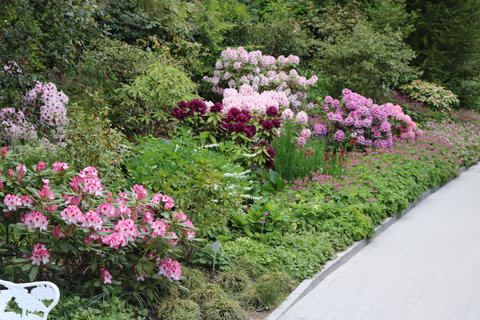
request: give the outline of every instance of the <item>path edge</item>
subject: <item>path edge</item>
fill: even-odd
[[[399,215],[387,218],[380,225],[375,228],[375,235],[371,238],[358,241],[353,244],[347,249],[336,254],[336,256],[333,260],[329,260],[324,266],[322,270],[317,273],[314,277],[303,280],[289,296],[283,301],[281,305],[274,310],[265,320],[277,320],[291,308],[301,299],[314,289],[319,283],[331,273],[336,270],[354,256],[362,249],[402,217],[409,212],[421,202],[445,185],[459,177],[463,173],[476,164],[472,164],[471,166],[459,168],[457,174],[449,179],[443,184],[439,184],[423,193],[420,198],[411,202],[408,207],[403,210]]]

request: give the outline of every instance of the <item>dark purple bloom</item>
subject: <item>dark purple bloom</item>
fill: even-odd
[[[232,116],[236,116],[241,112],[238,108],[234,107],[230,109],[229,114],[234,115]]]
[[[233,132],[235,128],[235,126],[233,124],[224,122],[222,125],[228,132]]]
[[[235,127],[235,131],[239,133],[240,133],[244,132],[247,128],[246,129],[245,123],[241,122],[236,122]]]
[[[241,113],[237,115],[235,119],[236,119],[236,121],[244,122],[248,122],[250,120],[249,117],[248,118],[245,114]]]
[[[273,159],[274,158],[276,153],[274,148],[272,147],[267,147],[266,150],[271,159]]]
[[[266,111],[266,115],[271,117],[275,117],[278,116],[278,109],[276,107],[272,106],[270,107],[268,107]]]
[[[280,128],[281,126],[281,119],[277,118],[273,119],[272,121],[275,128]]]
[[[266,166],[269,168],[274,168],[275,163],[274,160],[269,160],[266,162]]]
[[[261,124],[264,130],[269,131],[273,128],[274,124],[273,126],[273,121],[269,119],[266,119],[262,121]]]
[[[172,115],[179,120],[184,120],[186,117],[186,113],[184,109],[178,108],[174,108],[172,111]]]
[[[216,113],[218,113],[222,111],[223,110],[223,106],[220,102],[216,102],[212,107],[211,105],[210,111]]]
[[[186,103],[185,101],[182,101],[178,102],[177,106],[180,108],[185,109],[186,107]]]

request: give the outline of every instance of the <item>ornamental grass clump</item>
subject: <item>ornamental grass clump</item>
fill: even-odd
[[[21,164],[14,167],[9,167],[8,152],[3,150],[0,165],[3,173],[0,177],[0,187],[2,194],[0,206],[1,238],[6,240],[0,242],[0,263],[5,266],[0,275],[15,281],[33,281],[38,278],[52,281],[62,286],[73,286],[82,287],[92,294],[101,289],[107,293],[132,290],[141,291],[148,300],[159,300],[159,282],[166,278],[172,281],[180,281],[182,273],[181,263],[176,259],[186,246],[190,246],[196,235],[195,226],[182,211],[177,209],[172,198],[161,193],[151,194],[142,185],[134,185],[131,190],[115,194],[105,189],[96,168],[88,167],[79,172],[72,171],[67,163],[55,162],[51,168],[41,161],[30,169]]]

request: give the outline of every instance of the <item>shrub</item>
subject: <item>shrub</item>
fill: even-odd
[[[0,23],[0,32],[2,40],[0,44],[0,66],[10,61],[15,61],[21,65],[28,66],[28,72],[39,72],[64,71],[69,68],[79,55],[80,51],[93,39],[100,35],[99,29],[92,17],[97,8],[93,1],[67,0],[58,1],[51,0],[39,2],[32,0],[16,0],[2,3],[2,19]]]
[[[126,138],[118,129],[112,128],[110,121],[97,115],[83,111],[82,108],[75,105],[71,107],[71,112],[75,114],[70,123],[66,137],[66,147],[58,150],[62,158],[67,162],[76,170],[80,170],[87,166],[93,166],[97,168],[102,176],[106,184],[120,187],[124,185],[125,181],[125,177],[122,168],[123,159],[131,155],[131,148],[129,143]]]
[[[95,303],[83,298],[76,296],[74,297],[60,300],[59,304],[51,311],[50,316],[55,319],[60,320],[140,320],[145,318],[141,316],[135,316],[138,312],[138,308],[125,304],[125,301],[115,297],[99,302]]]
[[[202,230],[203,235],[214,238],[227,234],[227,218],[229,214],[241,207],[252,184],[248,180],[248,172],[238,165],[234,164],[227,158],[220,153],[214,152],[211,146],[202,147],[186,134],[171,141],[162,139],[148,138],[142,140],[133,150],[133,157],[127,160],[125,164],[131,177],[130,181],[134,181],[144,184],[153,190],[171,194],[185,211]]]
[[[165,134],[168,132],[169,116],[172,110],[179,100],[190,100],[196,97],[196,89],[195,85],[184,72],[173,66],[158,62],[149,66],[146,73],[138,76],[129,84],[123,85],[119,90],[119,97],[121,103],[112,107],[111,112],[111,118],[114,125],[124,129],[127,133],[156,134]]]
[[[354,4],[344,6],[327,6],[320,9],[310,10],[307,14],[310,19],[309,24],[316,39],[315,53],[309,65],[314,71],[330,77],[333,81],[332,91],[336,94],[346,87],[362,94],[377,98],[383,96],[398,85],[408,82],[418,75],[418,71],[409,65],[416,53],[403,42],[404,34],[388,28],[384,29],[377,29],[368,19]]]
[[[188,244],[195,236],[194,226],[181,211],[172,211],[175,205],[172,198],[161,194],[149,195],[144,187],[136,185],[128,192],[122,192],[116,195],[106,191],[98,177],[98,171],[90,166],[78,173],[71,171],[66,163],[55,162],[52,169],[46,167],[45,162],[40,162],[32,169],[20,164],[13,168],[8,167],[8,153],[3,151],[1,169],[9,175],[2,176],[1,190],[4,196],[0,205],[2,209],[0,233],[5,242],[0,243],[0,248],[4,253],[0,259],[1,264],[6,266],[1,276],[14,281],[39,278],[52,281],[63,287],[82,287],[91,294],[101,289],[106,293],[117,293],[131,289],[141,292],[149,300],[158,300],[162,279],[166,278],[178,281],[181,276],[180,262],[170,259],[181,252],[183,246]]]
[[[401,86],[401,90],[411,99],[418,102],[423,103],[430,107],[435,109],[444,111],[449,110],[454,106],[459,104],[459,101],[456,95],[452,92],[438,85],[424,81],[420,80],[416,80],[408,84]]]
[[[233,158],[245,163],[249,167],[265,166],[273,168],[275,152],[269,145],[276,132],[281,125],[281,121],[280,116],[276,107],[272,106],[262,112],[233,107],[226,110],[221,103],[208,103],[195,99],[186,103],[182,101],[178,104],[179,107],[173,110],[172,115],[198,133],[203,140],[208,139],[215,143],[219,141],[232,147],[230,150]]]
[[[394,135],[395,133],[402,141],[413,140],[418,136],[422,136],[422,132],[408,115],[405,115],[401,107],[390,103],[379,105],[373,103],[372,99],[368,99],[348,89],[343,90],[342,104],[341,102],[329,96],[325,98],[324,110],[327,116],[320,119],[325,122],[316,125],[316,131],[326,132],[330,140],[334,143],[343,143],[347,142],[354,143],[358,148],[374,147],[380,149],[392,148]]]
[[[62,91],[58,91],[54,83],[46,83],[36,82],[35,86],[23,96],[24,104],[15,108],[4,108],[0,110],[0,120],[2,120],[0,126],[2,134],[1,140],[5,143],[34,141],[38,138],[48,145],[53,144],[57,144],[64,145],[65,132],[65,128],[68,123],[66,104],[67,106],[69,99]]]
[[[74,96],[76,101],[96,112],[105,107],[110,107],[120,103],[116,90],[123,85],[128,83],[138,76],[146,72],[150,65],[162,59],[161,57],[149,51],[118,41],[107,38],[103,38],[98,40],[93,48],[85,50],[82,61],[77,64],[73,73],[68,77],[65,90]]]
[[[248,86],[249,90],[239,90],[240,97],[246,95],[250,95],[254,92],[274,91],[275,98],[271,100],[279,99],[281,106],[286,107],[291,103],[292,106],[297,107],[301,105],[307,97],[306,91],[317,82],[318,78],[314,75],[309,79],[299,75],[295,68],[300,61],[298,56],[289,55],[288,57],[280,56],[277,58],[271,56],[265,55],[260,51],[255,51],[249,52],[242,47],[236,49],[228,48],[221,53],[221,57],[216,64],[216,69],[212,77],[205,77],[204,79],[213,85],[213,91],[217,93],[227,95],[230,91],[226,91],[227,88],[240,89],[244,85]],[[223,101],[227,106],[233,102]],[[247,107],[247,105],[234,105],[237,107]],[[257,107],[253,104],[250,108]]]

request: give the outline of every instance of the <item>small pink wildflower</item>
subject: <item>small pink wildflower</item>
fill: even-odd
[[[46,163],[42,161],[39,161],[36,166],[35,171],[37,172],[44,171],[42,170],[46,169]]]

